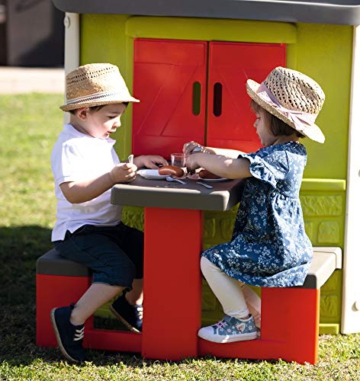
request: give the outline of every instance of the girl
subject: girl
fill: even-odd
[[[194,142],[184,144],[184,152],[189,155],[186,165],[190,171],[202,167],[221,177],[233,179],[246,178],[231,243],[220,244],[207,250],[202,254],[201,263],[202,272],[206,280],[223,307],[225,317],[215,325],[201,328],[198,333],[201,338],[214,342],[221,343],[256,339],[257,333],[254,318],[249,312],[241,287],[243,283],[263,287],[287,287],[303,285],[312,259],[312,245],[305,232],[299,193],[307,155],[305,147],[298,140],[306,136],[321,143],[326,139],[314,122],[323,105],[325,96],[319,85],[313,80],[300,72],[277,66],[267,77],[263,83],[259,84],[252,80],[247,81],[247,92],[252,99],[251,107],[257,117],[254,125],[263,147],[256,152],[248,154],[234,150],[227,150],[204,147]]]

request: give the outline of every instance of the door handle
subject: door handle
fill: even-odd
[[[214,88],[213,107],[213,112],[214,116],[218,117],[221,116],[222,110],[222,84],[218,82],[214,84]]]
[[[194,82],[193,84],[193,88],[192,107],[192,111],[195,116],[199,115],[201,111],[201,102],[200,104],[201,96],[201,86],[200,82]]]

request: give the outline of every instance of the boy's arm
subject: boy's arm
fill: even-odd
[[[91,180],[76,181],[70,182],[65,182],[59,185],[67,201],[73,204],[83,203],[91,200],[99,196],[117,183],[124,182],[130,182],[135,179],[137,167],[135,165],[128,163],[124,163],[115,166],[111,171]]]
[[[134,165],[135,163],[138,168],[146,167],[147,168],[156,169],[161,165],[168,165],[168,163],[162,156],[156,155],[141,155],[134,158]]]

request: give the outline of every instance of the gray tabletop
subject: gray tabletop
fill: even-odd
[[[129,206],[157,207],[166,208],[185,209],[210,211],[222,211],[229,210],[239,202],[244,180],[228,180],[220,182],[206,182],[214,188],[208,189],[198,184],[195,180],[185,179],[186,184],[184,185],[174,182],[169,182],[165,180],[149,180],[138,176],[134,182],[125,184],[118,184],[113,187],[111,195],[111,202],[118,205]]]

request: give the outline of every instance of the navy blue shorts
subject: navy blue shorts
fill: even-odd
[[[85,225],[77,230],[73,233],[67,232],[64,241],[57,241],[53,243],[61,256],[73,261],[84,265],[92,270],[93,274],[93,283],[102,283],[112,285],[121,286],[131,290],[133,279],[143,279],[143,262],[144,240],[143,232],[121,223],[115,226],[101,226]]]

